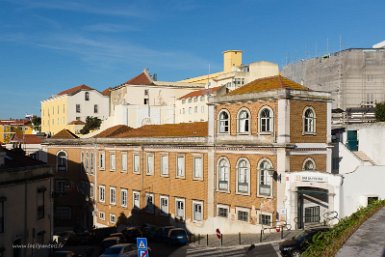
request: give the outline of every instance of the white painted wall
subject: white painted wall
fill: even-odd
[[[380,123],[368,124],[358,127],[359,131],[358,135],[359,145],[359,151],[363,152],[374,161],[377,165],[385,165],[385,160],[384,155],[385,151],[384,147],[385,137],[385,121]]]
[[[339,173],[343,175],[343,174],[352,172],[353,171],[361,165],[363,165],[362,161],[354,154],[343,144],[339,142],[339,152],[340,160]]]

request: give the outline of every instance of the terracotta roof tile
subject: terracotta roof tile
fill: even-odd
[[[110,87],[108,88],[107,88],[101,92],[103,94],[101,95],[110,96],[111,92],[111,87]]]
[[[146,72],[145,71],[140,74],[124,83],[124,84],[135,85],[153,85],[153,81],[152,80]]]
[[[33,123],[30,120],[26,119],[17,119],[13,120],[0,120],[0,125],[8,125],[17,126],[26,125],[30,125]]]
[[[310,89],[308,88],[303,86],[287,78],[280,75],[269,77],[268,77],[255,80],[243,86],[228,93],[227,95],[238,95],[252,93],[256,93],[266,91],[281,89],[287,88],[289,89],[300,90],[304,90],[308,91]]]
[[[218,90],[222,88],[222,86],[218,86],[220,87],[216,87],[207,89],[198,90],[187,94],[179,98],[180,99],[185,99],[200,96],[214,93],[218,91]]]
[[[75,120],[71,122],[67,125],[85,125],[86,123],[80,120]]]
[[[20,135],[17,135],[15,133],[11,140],[13,142],[19,142],[27,144],[42,144],[40,143],[44,140],[42,138],[34,134],[25,134],[24,136]]]
[[[63,91],[57,94],[60,95],[73,95],[82,90],[94,90],[94,89],[88,86],[83,84],[84,85],[80,85]]]
[[[69,139],[80,138],[77,136],[73,133],[67,129],[64,129],[60,131],[53,136],[51,137],[54,139]]]
[[[134,128],[129,127],[125,125],[117,125],[112,127],[111,127],[94,136],[96,138],[117,137],[119,134],[125,133],[133,129]]]
[[[133,137],[208,137],[208,127],[207,122],[196,122],[194,123],[167,124],[159,125],[146,125],[137,129],[133,129],[127,132],[120,134],[114,137],[124,137],[128,138]]]

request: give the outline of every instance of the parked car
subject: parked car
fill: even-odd
[[[160,242],[164,242],[168,241],[168,234],[170,230],[176,228],[173,226],[163,226],[165,227],[160,227],[155,233],[154,238],[155,240]]]
[[[105,250],[99,257],[136,257],[138,256],[137,249],[136,245],[131,243],[125,243],[123,244],[117,244],[110,247],[106,249]]]
[[[143,237],[144,234],[143,234],[142,230],[138,227],[127,227],[129,228],[125,228],[121,233],[125,236],[126,242],[136,243],[136,238],[139,237]]]
[[[185,229],[179,228],[173,228],[175,229],[170,229],[168,233],[168,243],[176,245],[185,245],[189,243],[189,238],[187,233]]]
[[[280,251],[282,256],[291,256],[295,257],[300,256],[302,252],[304,252],[312,241],[314,237],[314,235],[320,232],[324,232],[329,230],[331,228],[324,226],[320,226],[322,227],[316,227],[307,229],[300,234],[295,237],[291,239],[286,240],[279,244],[279,249]]]
[[[122,243],[120,238],[118,237],[108,237],[106,238],[102,241],[101,246],[100,253],[102,253],[108,248],[114,245]]]
[[[119,237],[120,239],[120,243],[126,243],[126,239],[124,235],[122,234],[124,233],[120,233],[120,232],[118,233],[113,233],[108,236],[111,237]]]

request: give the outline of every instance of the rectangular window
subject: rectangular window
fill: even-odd
[[[116,222],[116,215],[114,214],[110,214],[110,223],[115,224]]]
[[[139,173],[140,171],[140,160],[139,155],[138,153],[134,153],[133,158],[133,172],[135,173]]]
[[[80,105],[81,104],[76,104],[76,113],[80,113],[81,112]]]
[[[61,179],[57,179],[59,180],[55,180],[55,193],[64,193],[70,189],[70,185],[68,181],[69,180]]]
[[[94,113],[97,114],[98,112],[98,106],[96,103],[94,106]]]
[[[94,184],[92,183],[90,183],[89,191],[89,195],[92,200],[94,197]]]
[[[105,212],[99,211],[99,219],[101,220],[105,220]]]
[[[229,207],[227,206],[221,205],[217,205],[217,216],[219,217],[228,218],[229,211]]]
[[[136,191],[133,191],[133,208],[138,209],[140,208],[140,193]]]
[[[121,206],[123,207],[127,207],[128,205],[127,201],[128,191],[127,189],[121,189],[121,198],[120,196],[121,202]]]
[[[105,186],[100,185],[99,188],[99,202],[100,202],[104,203],[105,201]]]
[[[93,174],[94,174],[94,153],[91,153],[90,156],[90,173]]]
[[[127,152],[122,152],[121,155],[121,164],[122,172],[126,172],[127,170]]]
[[[89,92],[85,92],[85,101],[89,101]]]
[[[147,169],[146,171],[147,175],[153,175],[154,169],[154,154],[150,153],[148,153],[147,156],[147,161],[146,163]]]
[[[183,199],[176,198],[176,212],[175,214],[176,218],[184,220],[185,218],[185,200]]]
[[[266,214],[260,214],[259,217],[259,224],[261,224],[271,226],[272,224],[271,217],[273,216]]]
[[[44,187],[37,189],[37,219],[43,219],[45,215],[45,194],[46,188]]]
[[[193,221],[202,221],[203,219],[203,203],[200,201],[193,201],[193,207],[192,205],[193,213]]]
[[[185,156],[183,155],[178,155],[177,158],[177,172],[176,176],[179,177],[184,177],[185,175]]]
[[[110,187],[110,204],[111,204],[115,205],[116,203],[116,188],[114,187]]]
[[[4,218],[5,209],[4,211],[5,205],[5,198],[3,197],[4,198],[0,198],[0,233],[4,233],[5,227],[5,216]]]
[[[154,206],[154,195],[150,193],[146,193],[146,206],[145,208],[147,213],[154,214],[155,209]]]
[[[105,170],[105,152],[103,151],[104,152],[99,152],[99,169],[101,170]]]
[[[167,196],[160,196],[160,203],[161,215],[167,215],[169,211],[169,201]]]
[[[320,222],[320,206],[315,206],[313,207],[309,207],[305,208],[305,223],[316,223]]]
[[[144,100],[144,105],[148,105],[149,100],[150,99],[146,98]]]
[[[168,176],[169,174],[168,159],[168,155],[166,154],[162,155],[161,156],[161,175],[164,176]]]
[[[195,179],[201,179],[203,178],[202,173],[203,175],[203,167],[202,158],[201,156],[197,157],[197,156],[193,158],[193,170],[194,170],[193,174]]]
[[[111,171],[115,171],[116,167],[116,163],[115,152],[110,152],[110,169]]]
[[[237,218],[240,221],[244,221],[248,222],[249,220],[249,210],[248,210],[244,208],[236,208]]]

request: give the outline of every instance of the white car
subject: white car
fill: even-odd
[[[101,257],[136,257],[138,256],[136,244],[126,243],[122,244],[117,244],[110,247],[105,250],[102,255],[98,256]]]

